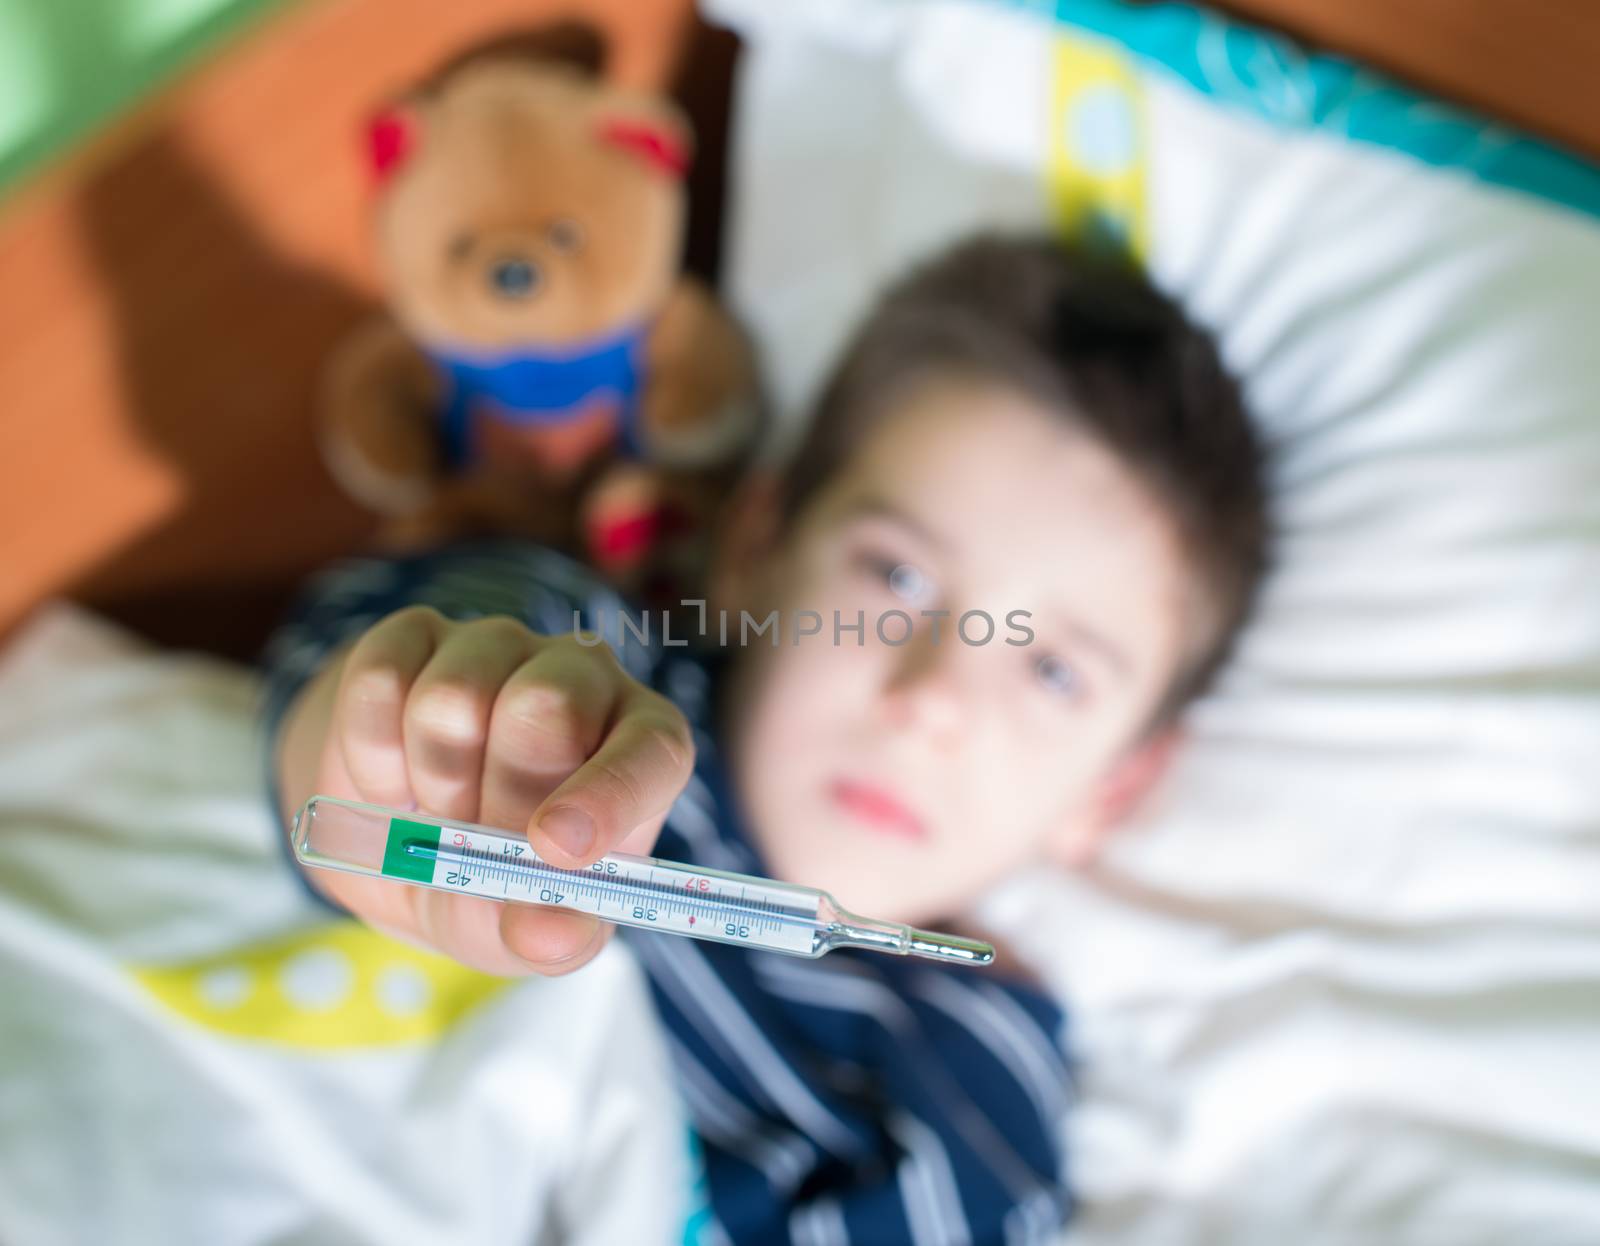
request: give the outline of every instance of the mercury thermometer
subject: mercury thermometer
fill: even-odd
[[[291,838],[298,860],[310,866],[349,872],[497,900],[578,910],[617,924],[812,958],[845,946],[973,965],[992,964],[995,952],[991,944],[852,914],[819,889],[649,857],[612,853],[581,869],[560,868],[538,857],[524,837],[484,826],[318,795],[310,798],[296,816]]]

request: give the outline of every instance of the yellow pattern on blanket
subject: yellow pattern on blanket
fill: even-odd
[[[479,973],[349,921],[340,921],[189,962],[135,967],[135,978],[172,1011],[208,1029],[238,1037],[303,1048],[352,1048],[414,1043],[435,1038],[515,981]]]
[[[1127,54],[1108,42],[1077,34],[1058,34],[1052,53],[1047,180],[1059,222],[1070,235],[1091,234],[1119,243],[1141,260],[1148,254],[1149,230],[1146,200],[1146,147],[1142,85]]]

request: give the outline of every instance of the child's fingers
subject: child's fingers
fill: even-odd
[[[374,926],[405,939],[417,941],[464,964],[495,975],[563,974],[582,965],[603,947],[605,925],[589,914],[523,905],[405,885],[392,880],[334,872],[321,884],[339,903]]]
[[[638,828],[647,827],[651,839],[692,773],[694,746],[685,718],[667,698],[627,680],[613,724],[597,751],[544,801],[529,828],[529,838],[536,851],[567,869],[582,866],[611,850]],[[639,850],[646,846],[635,842],[629,848]]]
[[[419,807],[433,814],[472,821],[479,819],[479,800],[492,712],[503,686],[534,650],[538,640],[525,626],[509,618],[499,616],[457,625],[444,638],[415,680],[405,705],[402,726],[410,788]]]
[[[584,965],[603,949],[615,927],[589,915],[572,911],[507,904],[501,908],[499,932],[504,945],[520,962],[524,972],[531,970],[547,976],[561,976]]]
[[[390,616],[375,625],[359,640],[344,662],[331,726],[348,775],[361,800],[407,808],[414,803],[405,758],[402,724],[405,704],[416,676],[428,662],[448,625],[438,612],[426,607],[411,607]]]
[[[429,946],[468,966],[499,976],[522,976],[532,972],[549,975],[563,974],[582,965],[604,946],[600,933],[601,922],[586,914],[501,903],[486,898],[448,894],[430,889],[415,888],[415,931]]]
[[[324,758],[324,786],[377,804],[420,805],[432,813],[520,829],[548,791],[579,766],[599,742],[625,680],[609,652],[537,637],[510,619],[452,625],[430,608],[410,608],[377,623],[352,649],[341,670],[331,730],[338,744]],[[387,929],[416,938],[463,963],[500,975],[565,974],[583,965],[603,948],[610,927],[585,914],[512,905],[373,879],[339,875],[329,890],[352,910]]]
[[[609,652],[586,649],[570,638],[541,640],[539,650],[508,679],[495,702],[484,762],[480,820],[508,829],[524,830],[533,812],[552,790],[594,752],[619,699],[625,677]]]

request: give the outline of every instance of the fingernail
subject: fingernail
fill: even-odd
[[[581,948],[557,960],[531,960],[513,950],[513,954],[531,971],[542,976],[550,977],[561,976],[578,968],[598,953],[597,944],[605,942],[607,925],[597,920],[593,922],[595,928]]]
[[[582,946],[567,956],[555,961],[546,962],[546,968],[555,968],[584,960],[594,951],[596,943],[602,939],[607,928],[606,924],[596,919],[591,919],[593,928]]]
[[[538,826],[547,838],[571,856],[582,857],[589,853],[596,837],[593,821],[586,812],[574,806],[557,806],[540,817]]]

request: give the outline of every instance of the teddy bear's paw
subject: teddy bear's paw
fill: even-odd
[[[344,340],[331,358],[322,378],[318,404],[317,438],[325,466],[343,490],[366,507],[384,516],[407,516],[423,510],[433,501],[441,472],[438,445],[426,410],[435,399],[433,377],[417,351],[393,322],[382,318],[363,326]]]
[[[713,407],[696,404],[700,413],[697,419],[653,424],[646,420],[644,432],[644,453],[649,460],[664,467],[687,470],[714,466],[732,461],[751,445],[761,422],[761,406],[753,394],[729,396]]]

